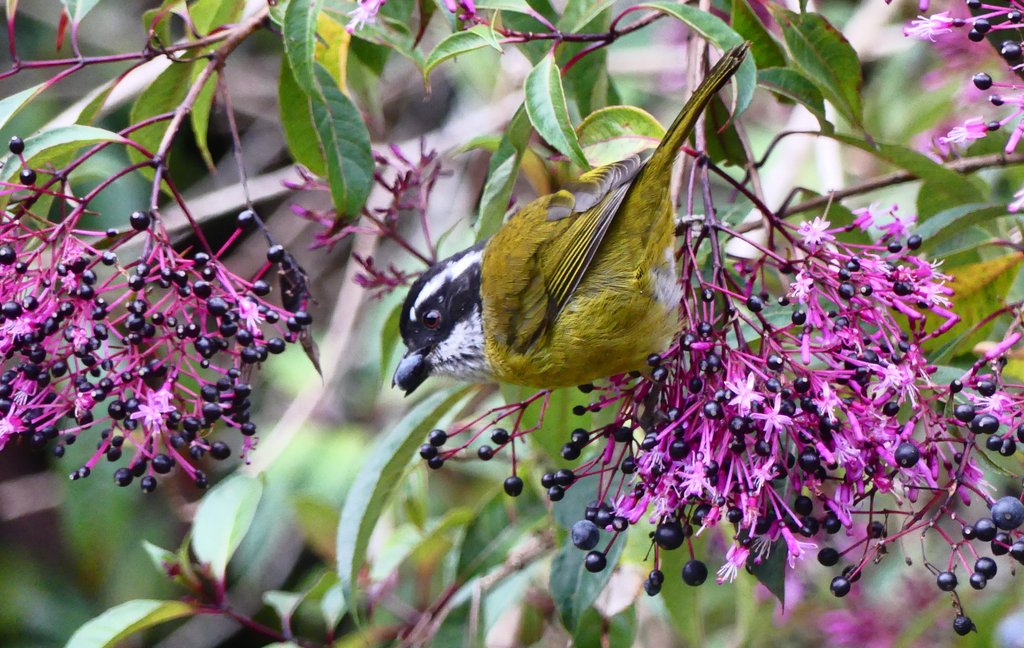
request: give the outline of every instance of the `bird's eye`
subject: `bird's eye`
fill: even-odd
[[[431,310],[424,315],[422,320],[425,327],[429,329],[436,329],[440,326],[442,317],[440,312],[437,310]]]

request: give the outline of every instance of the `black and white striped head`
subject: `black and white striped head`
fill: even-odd
[[[441,375],[469,381],[484,380],[490,376],[489,366],[484,355],[484,339],[480,287],[480,275],[483,244],[465,250],[435,264],[412,285],[404,303],[400,319],[400,332],[408,351],[401,361],[394,375],[393,384],[410,394],[430,375]]]

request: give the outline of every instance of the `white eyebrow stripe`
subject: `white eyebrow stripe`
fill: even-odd
[[[479,263],[482,257],[482,249],[466,254],[453,264],[449,265],[446,269],[429,280],[424,286],[417,297],[409,314],[410,321],[416,321],[416,311],[422,303],[434,295],[447,283],[452,279],[462,274],[475,264]]]

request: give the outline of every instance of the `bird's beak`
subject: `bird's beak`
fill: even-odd
[[[427,356],[430,348],[423,348],[409,351],[401,360],[395,372],[393,379],[393,387],[396,386],[405,391],[406,396],[410,394],[430,375],[431,366]]]

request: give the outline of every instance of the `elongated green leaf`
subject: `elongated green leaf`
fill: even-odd
[[[824,98],[817,86],[799,72],[790,68],[773,67],[759,70],[758,75],[758,82],[761,86],[802,105],[810,111],[817,119],[823,132],[832,132],[835,127],[827,120],[824,104]]]
[[[513,502],[503,491],[498,491],[480,507],[466,530],[459,553],[458,566],[456,572],[459,581],[468,581],[472,576],[480,575],[503,562],[512,548],[521,542],[525,534],[535,525],[545,523],[547,512],[539,500],[527,490]],[[573,492],[574,488],[568,491],[567,495]]]
[[[135,633],[165,622],[193,614],[192,607],[180,601],[140,600],[126,602],[110,609],[80,627],[67,642],[66,648],[103,648],[107,646],[114,646],[126,638]]]
[[[143,539],[143,546],[158,573],[162,576],[166,576],[169,568],[172,568],[178,564],[177,556],[172,552]]]
[[[625,159],[646,149],[656,147],[666,131],[655,118],[644,110],[630,106],[611,106],[596,111],[587,116],[577,129],[578,140],[591,164],[597,166],[608,164]]]
[[[458,55],[485,47],[490,47],[501,53],[502,49],[491,26],[487,25],[478,25],[468,30],[456,32],[443,39],[431,52],[424,63],[423,74],[425,81],[429,76],[431,71],[441,63]]]
[[[326,628],[331,629],[335,628],[341,619],[346,609],[346,604],[341,584],[337,583],[329,588],[320,601],[320,609],[324,622]]]
[[[28,102],[45,89],[45,84],[40,84],[6,97],[0,100],[0,129],[2,129],[12,117],[24,107]]]
[[[287,5],[284,22],[284,41],[286,58],[293,71],[295,80],[306,95],[315,98],[320,93],[317,88],[315,54],[317,21],[322,8],[323,0],[294,0]]]
[[[858,56],[845,37],[820,14],[810,13],[797,14],[773,6],[775,17],[782,29],[785,41],[795,66],[820,89],[824,97],[853,125],[860,128],[863,121],[861,91],[863,77]]]
[[[459,399],[467,387],[454,387],[433,394],[414,406],[401,421],[379,439],[351,487],[343,507],[337,537],[337,568],[342,586],[344,599],[352,604],[357,576],[364,563],[368,541],[381,513],[391,498],[418,445],[422,443],[427,433]]]
[[[578,32],[582,30],[602,13],[610,8],[615,4],[615,0],[570,0],[566,4],[565,11],[559,20],[558,25],[570,32]]]
[[[263,592],[262,597],[264,604],[273,609],[280,619],[287,622],[294,614],[304,597],[303,593],[274,590]]]
[[[531,132],[530,125],[525,109],[521,107],[513,117],[508,126],[495,154],[490,159],[489,174],[482,193],[476,236],[477,240],[482,240],[494,234],[502,223],[503,217],[508,208],[510,197]]]
[[[335,80],[326,69],[318,65],[316,69],[318,92],[311,105],[314,124],[326,162],[328,183],[334,205],[339,217],[358,217],[369,193],[373,179],[374,163],[367,129],[357,108],[336,84]]]
[[[608,551],[606,568],[598,573],[590,573],[585,566],[585,553],[575,547],[567,540],[565,544],[553,557],[550,574],[549,589],[563,624],[570,633],[575,633],[583,616],[609,581],[625,545],[625,537],[620,537]]]
[[[79,22],[98,4],[100,0],[61,0],[67,9],[68,14],[71,18],[73,22]]]
[[[534,67],[527,77],[525,84],[527,114],[536,131],[553,147],[582,169],[589,169],[589,165],[577,139],[575,132],[570,121],[559,69],[553,55],[549,54]]]
[[[228,562],[250,527],[262,494],[262,485],[258,480],[246,475],[236,474],[212,489],[202,500],[197,511],[193,527],[192,548],[199,561],[207,564],[213,577],[223,580]]]
[[[116,86],[118,78],[106,84],[99,92],[98,91],[83,108],[76,119],[76,123],[86,125],[91,125],[103,109],[110,95]]]
[[[782,47],[774,38],[756,13],[751,7],[748,0],[733,0],[732,5],[731,26],[739,35],[751,43],[751,53],[759,69],[771,67],[784,67],[786,63],[785,53]]]
[[[717,17],[689,5],[677,4],[670,2],[649,2],[638,6],[656,10],[682,21],[692,29],[724,51],[743,43],[745,39]],[[736,93],[734,116],[742,114],[750,105],[757,82],[756,66],[751,56],[746,58],[735,75]],[[682,69],[682,60],[679,67]]]
[[[780,540],[774,543],[768,556],[759,563],[755,563],[753,559],[748,560],[748,565],[755,576],[779,601],[784,607],[785,603],[785,576],[787,549],[784,542]]]
[[[188,64],[172,64],[164,71],[145,89],[132,106],[130,117],[132,123],[137,123],[146,119],[174,111],[181,103],[187,94],[192,76],[192,70],[196,63]],[[166,131],[169,120],[163,120],[132,131],[130,138],[150,152],[155,153]],[[143,155],[131,148],[129,155],[133,162],[143,161]],[[143,172],[151,177],[153,171],[148,169]],[[204,65],[206,61],[201,61],[198,66]]]
[[[217,74],[213,74],[205,82],[190,113],[190,120],[196,140],[196,144],[204,161],[209,169],[213,170],[214,164],[208,145],[208,133],[209,121],[217,86]],[[197,82],[197,77],[201,74],[203,67],[197,65],[193,71],[193,83]]]
[[[385,321],[381,334],[380,357],[381,375],[380,384],[383,385],[388,373],[389,364],[393,356],[400,340],[399,326],[403,303],[398,301],[391,309]]]
[[[189,13],[196,31],[199,35],[205,35],[215,28],[237,22],[241,16],[246,4],[245,0],[198,0],[189,6]]]
[[[25,140],[25,147],[22,154],[30,168],[39,168],[64,157],[86,146],[102,142],[127,142],[125,138],[118,134],[105,129],[82,125],[70,125],[56,128],[40,133]],[[7,154],[0,162],[0,178],[9,182],[20,172],[21,166],[17,157]]]
[[[922,237],[924,249],[929,249],[941,242],[960,233],[966,228],[972,225],[988,222],[1001,217],[1010,216],[1004,205],[998,205],[982,203],[968,203],[949,208],[938,213],[919,224],[913,232]]]
[[[326,167],[324,155],[319,145],[319,141],[313,120],[311,100],[298,85],[289,65],[283,64],[280,68],[278,91],[280,118],[288,150],[293,160],[301,164],[318,176],[326,176]]]

